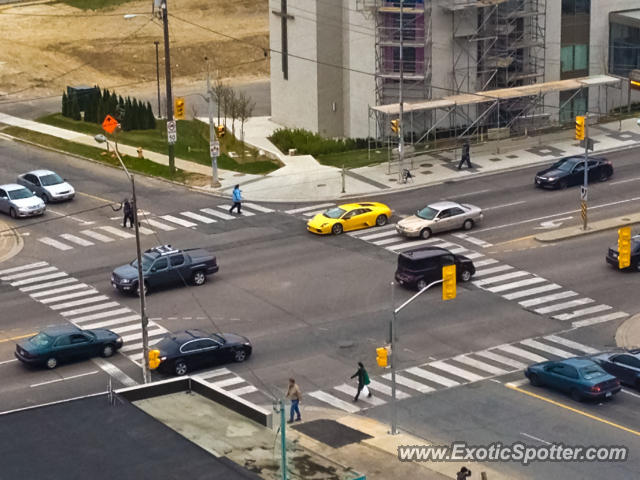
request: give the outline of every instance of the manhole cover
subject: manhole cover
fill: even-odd
[[[313,421],[300,424],[294,424],[292,428],[314,439],[324,443],[334,448],[339,448],[346,445],[359,442],[373,437],[357,430],[346,426],[333,420],[323,419]]]

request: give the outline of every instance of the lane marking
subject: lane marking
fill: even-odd
[[[512,300],[541,293],[559,289],[563,287],[557,284],[548,284],[543,286],[524,290],[508,294],[503,295],[503,299]]]
[[[495,276],[496,277],[491,277],[473,282],[473,284],[479,287],[488,284],[497,283],[515,278],[533,275],[529,272],[521,270],[503,275]]]
[[[194,220],[199,221],[206,224],[216,223],[218,221],[216,220],[193,212],[187,211],[182,211],[181,215]]]
[[[525,201],[516,201],[518,202],[514,202],[490,207],[483,207],[482,210],[484,211],[488,210],[492,210],[511,206],[519,205],[527,202]]]
[[[397,233],[395,229],[391,229],[389,230],[384,232],[367,235],[356,237],[362,240],[367,241],[392,235],[397,235]]]
[[[165,224],[149,218],[144,220],[144,223],[146,223],[151,226],[159,229],[165,231],[172,231],[176,228]]]
[[[520,432],[520,434],[524,436],[539,442],[549,445],[552,443],[545,440],[539,438],[528,434],[523,432]]]
[[[81,218],[77,218],[76,219],[75,214],[64,214],[51,209],[49,205],[45,211],[50,212],[61,217],[65,217],[80,223],[84,225],[90,225],[95,223],[96,222],[82,220]]]
[[[188,228],[197,226],[197,224],[186,220],[181,219],[177,217],[170,215],[164,215],[162,216],[158,217],[162,219]]]
[[[630,179],[615,181],[617,182],[612,182],[609,184],[614,185],[630,182],[640,180],[640,177],[636,177]]]
[[[68,316],[72,316],[104,309],[114,307],[118,307],[120,303],[113,301],[91,306],[78,309],[64,311],[59,313],[63,316],[67,317]],[[78,318],[73,321],[80,320],[80,318]]]
[[[269,213],[274,212],[274,210],[254,203],[248,202],[243,202],[243,207],[246,206],[254,210],[264,213]]]
[[[334,203],[324,203],[326,204],[321,204],[310,206],[294,209],[285,211],[285,213],[290,214],[294,214],[312,210],[316,209],[325,208],[331,207],[335,205]]]
[[[630,391],[624,388],[621,391],[626,394],[633,396],[637,398],[640,398],[640,395],[639,395],[636,393]]]
[[[503,345],[493,348],[495,349],[500,350],[531,361],[538,362],[542,362],[547,361],[547,358],[520,348],[516,347],[512,345]]]
[[[503,375],[509,373],[509,372],[503,369],[493,366],[489,364],[469,357],[465,355],[460,355],[453,358],[452,360],[459,362],[484,371],[488,372],[493,375]]]
[[[9,273],[20,272],[29,269],[37,268],[46,266],[49,264],[48,263],[44,261],[40,261],[35,263],[23,265],[18,267],[9,268],[9,269],[0,270],[0,275],[11,274]]]
[[[54,380],[43,382],[38,383],[30,385],[30,388],[32,388],[40,386],[59,382],[78,378],[82,377],[99,373],[99,370],[89,372],[72,376],[60,378]]]
[[[427,365],[429,366],[465,379],[472,382],[481,380],[485,378],[485,377],[476,374],[449,364],[443,361],[436,361]]]
[[[560,310],[562,310],[577,306],[583,305],[595,302],[595,300],[588,298],[583,298],[571,301],[553,305],[534,310],[537,313],[541,314],[545,314]]]
[[[101,358],[95,358],[91,360],[105,372],[112,377],[127,387],[132,386],[138,385],[138,383],[113,364]]]
[[[564,291],[544,296],[518,302],[521,306],[525,307],[529,307],[551,302],[553,301],[571,297],[579,295],[578,293],[573,291]]]
[[[439,239],[425,239],[427,240],[422,240],[402,243],[397,245],[390,246],[385,249],[392,251],[396,251],[402,249],[415,247],[428,244],[433,243],[440,241]]]
[[[95,232],[91,230],[83,230],[79,232],[83,234],[85,234],[84,235],[94,239],[102,242],[105,243],[113,242],[114,240],[112,238],[97,232]]]
[[[51,310],[59,310],[67,308],[90,303],[94,303],[100,301],[105,301],[110,299],[106,296],[102,295],[97,296],[60,304],[50,305]]]
[[[242,396],[248,394],[258,391],[258,389],[254,386],[252,385],[248,385],[246,386],[231,390],[227,390],[227,392],[238,396]]]
[[[523,369],[527,368],[527,365],[516,360],[490,351],[488,350],[482,351],[474,352],[474,355],[486,358],[493,361],[504,364],[516,369]]]
[[[454,237],[460,238],[469,242],[470,243],[477,245],[484,248],[488,248],[493,246],[494,245],[490,243],[480,239],[478,239],[467,234],[461,233],[456,233],[458,234],[453,234]]]
[[[113,310],[109,310],[80,317],[73,318],[69,320],[75,324],[76,324],[105,318],[123,314],[132,313],[132,312],[129,308],[123,307],[125,308],[121,308]],[[117,303],[116,306],[120,306]],[[99,328],[98,326],[93,328]]]
[[[10,363],[16,362],[19,360],[17,359],[12,359],[10,360],[0,361],[0,365],[2,365]]]
[[[122,229],[111,226],[101,226],[100,229],[119,237],[127,239],[130,238],[135,238],[135,235],[122,230]]]
[[[383,394],[388,396],[392,396],[392,391],[391,387],[381,383],[375,380],[371,379],[369,385],[367,385],[369,389],[375,392],[379,392]],[[400,390],[396,389],[396,399],[403,399],[410,398],[410,395]]]
[[[70,291],[79,289],[84,288],[90,288],[88,284],[83,283],[74,284],[69,286],[52,289],[33,293],[29,295],[36,300],[40,297]]]
[[[598,350],[588,346],[554,335],[549,335],[544,337],[546,340],[554,342],[576,350],[581,351],[588,354],[595,354],[600,352]]]
[[[309,397],[310,396],[330,405],[350,413],[356,413],[360,411],[360,408],[350,403],[344,401],[330,394],[323,391],[315,391],[309,393]]]
[[[238,217],[236,217],[230,214],[225,213],[214,210],[210,208],[203,208],[199,211],[215,216],[224,220],[233,220]]]
[[[30,292],[36,290],[42,290],[40,289],[56,286],[77,282],[78,280],[72,277],[68,277],[63,279],[44,283],[32,286],[20,288],[19,290],[23,292]]]
[[[572,327],[575,328],[583,327],[618,319],[624,318],[629,316],[629,314],[625,312],[616,312],[607,315],[596,317],[589,319],[577,321],[572,322]]]
[[[420,377],[438,384],[442,385],[446,387],[451,387],[456,386],[461,384],[459,382],[426,370],[422,368],[416,367],[412,367],[405,370],[407,372],[418,377]],[[426,364],[423,366],[427,366],[430,364]]]
[[[534,277],[534,278],[507,283],[499,286],[487,288],[486,290],[493,293],[496,293],[505,291],[510,290],[524,286],[531,285],[544,282],[547,282],[547,280],[541,277]]]
[[[477,277],[485,276],[490,274],[514,269],[514,267],[510,265],[500,265],[498,266],[477,270],[474,276]]]
[[[486,189],[478,191],[465,193],[463,194],[457,195],[454,197],[453,198],[455,199],[462,198],[470,196],[477,195],[484,193],[490,192],[494,191],[491,189]]]
[[[8,276],[1,277],[0,280],[5,281],[9,281],[41,274],[56,271],[58,270],[57,267],[53,267],[49,266],[49,267],[42,268],[25,272],[13,274]]]
[[[571,320],[578,317],[594,313],[598,313],[606,310],[610,310],[614,307],[607,305],[601,304],[595,306],[589,307],[584,309],[576,310],[570,313],[561,314],[553,316],[553,318],[562,321]]]
[[[396,374],[396,382],[399,384],[417,391],[421,393],[429,393],[435,391],[435,389],[431,387],[416,381],[409,379],[398,374]],[[386,374],[381,376],[386,380],[390,381],[392,376],[391,374]]]
[[[79,292],[70,293],[58,296],[38,300],[42,303],[46,305],[47,304],[57,302],[74,298],[92,295],[99,293],[99,291],[95,289],[90,289],[88,290],[83,290]]]
[[[38,333],[36,332],[28,334],[12,337],[4,339],[0,339],[0,343],[4,343],[16,340],[32,337]]]
[[[63,272],[54,273],[45,275],[34,278],[32,278],[10,283],[10,285],[15,287],[39,282],[43,280],[49,280],[62,277],[68,277],[68,273]]]
[[[571,353],[552,346],[547,345],[532,339],[528,339],[520,342],[521,344],[537,350],[543,351],[563,358],[567,358],[575,356],[575,355]]]
[[[519,387],[530,381],[526,378],[525,378],[523,379],[522,379],[511,382],[506,383],[507,386],[512,386]]]
[[[63,239],[84,247],[94,245],[94,243],[92,242],[72,234],[65,233],[60,235]]]
[[[63,251],[69,250],[75,248],[52,238],[48,237],[41,237],[43,238],[38,238],[38,241],[49,246],[56,248]]]
[[[507,384],[506,387],[513,390],[529,396],[546,402],[559,407],[586,417],[624,431],[640,437],[640,432],[597,416],[551,399],[535,393],[527,391],[518,387]]]

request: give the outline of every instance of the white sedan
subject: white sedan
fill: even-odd
[[[482,211],[479,207],[467,204],[459,204],[455,202],[447,201],[433,203],[418,211],[413,215],[405,218],[399,221],[396,226],[397,232],[408,237],[419,237],[425,239],[429,238],[433,233],[459,229],[470,230],[476,224],[482,221],[483,217]]]
[[[14,184],[8,184],[4,185],[0,185],[0,211],[9,214],[12,218],[27,217],[44,214],[46,207],[45,203],[30,190],[20,185]]]
[[[62,201],[74,199],[75,191],[73,187],[57,174],[49,170],[35,170],[18,176],[17,183],[26,187],[42,199],[45,203]]]

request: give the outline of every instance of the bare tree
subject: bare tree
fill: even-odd
[[[217,106],[217,114],[218,120],[217,124],[220,125],[220,115],[221,105],[224,101],[225,91],[229,88],[218,79],[211,88],[212,93]]]
[[[232,132],[235,137],[235,121],[238,117],[238,97],[235,91],[231,87],[229,90],[228,97],[229,115],[231,119],[232,123]]]
[[[244,142],[244,125],[246,121],[252,114],[255,107],[255,102],[252,101],[251,97],[247,96],[244,92],[240,92],[238,100],[238,118],[241,123],[241,141]]]
[[[230,113],[232,103],[232,99],[233,91],[230,87],[224,86],[224,89],[222,95],[223,120],[223,121],[226,128],[226,120]]]

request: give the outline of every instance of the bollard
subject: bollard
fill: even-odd
[[[143,151],[142,147],[138,147],[137,150],[137,154],[138,158],[143,158]]]

